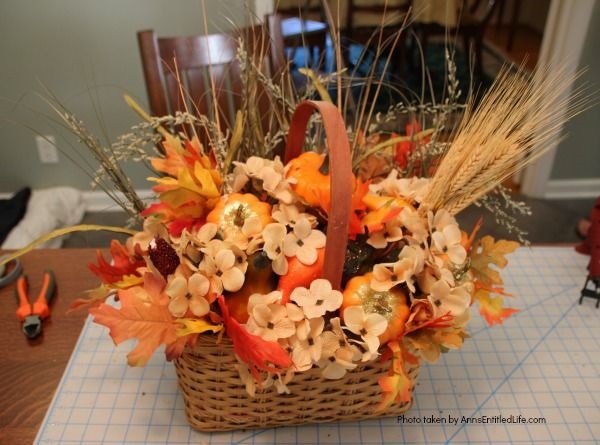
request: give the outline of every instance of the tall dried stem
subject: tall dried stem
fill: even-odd
[[[437,210],[444,207],[452,213],[457,213],[497,186],[504,180],[543,154],[551,141],[559,137],[564,123],[585,109],[591,102],[590,95],[580,88],[569,96],[572,84],[580,74],[570,75],[565,68],[554,71],[541,67],[532,75],[527,75],[522,68],[515,74],[508,68],[503,68],[492,86],[475,109],[473,101],[468,105],[455,137],[432,180],[430,189],[423,202],[423,209]],[[564,114],[556,111],[566,109]]]

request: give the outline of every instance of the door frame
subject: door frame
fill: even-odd
[[[552,0],[546,21],[538,65],[547,67],[551,69],[561,67],[568,63],[567,75],[574,74],[578,69],[581,55],[586,39],[592,13],[596,0]],[[521,191],[524,195],[541,198],[545,197],[547,193],[547,186],[551,175],[557,148],[560,142],[557,140],[551,144],[546,154],[526,168],[523,174],[521,184]],[[557,114],[565,115],[568,105],[564,105],[556,110]],[[571,94],[570,90],[565,94]]]
[[[254,0],[254,13],[257,20],[262,22],[263,18],[268,14],[273,14],[275,6],[274,4],[274,0]]]

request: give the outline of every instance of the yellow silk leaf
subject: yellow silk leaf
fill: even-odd
[[[486,289],[479,289],[475,292],[474,299],[479,302],[480,313],[489,325],[502,324],[504,320],[519,311],[517,309],[504,307],[504,298],[500,295],[492,296],[492,293]]]
[[[143,279],[141,276],[131,275],[127,275],[121,280],[111,284],[101,284],[100,286],[86,291],[88,298],[78,298],[71,303],[67,311],[69,313],[80,309],[84,307],[94,307],[98,306],[119,289],[127,289],[139,285],[143,283]]]
[[[114,283],[112,283],[111,287],[122,289],[126,289],[143,283],[143,277],[135,275],[125,275],[121,280]]]
[[[163,135],[165,140],[164,144],[168,145],[167,151],[169,149],[170,149],[177,153],[179,155],[183,155],[184,153],[184,149],[179,138],[169,133],[165,135]]]
[[[176,335],[181,337],[196,333],[202,333],[207,331],[211,331],[214,333],[218,332],[222,329],[222,325],[213,325],[202,319],[195,319],[181,318],[176,320],[176,322],[182,324],[184,327],[177,330]]]
[[[108,295],[115,292],[115,290],[111,285],[103,283],[98,287],[85,291],[91,299],[100,299],[105,300]]]
[[[461,330],[438,330],[434,336],[438,343],[442,346],[449,349],[455,349],[459,348],[463,345],[465,336]]]
[[[85,292],[90,296],[87,298],[78,298],[73,301],[69,306],[66,313],[71,313],[75,311],[79,310],[83,308],[88,308],[98,306],[102,303],[115,291],[111,285],[103,284],[98,287]]]
[[[178,187],[179,183],[177,179],[170,177],[166,176],[164,177],[158,178],[152,177],[148,177],[146,178],[148,181],[155,182],[159,184],[171,187]]]
[[[512,241],[503,240],[495,241],[493,237],[489,236],[485,236],[476,242],[472,249],[470,257],[471,261],[470,268],[473,274],[474,278],[486,285],[499,285],[503,284],[500,274],[497,270],[491,268],[490,265],[494,265],[502,270],[509,262],[504,256],[514,251],[519,247],[519,243]]]
[[[187,169],[182,169],[179,174],[178,178],[167,177],[157,178],[149,177],[148,180],[173,189],[172,191],[176,191],[178,189],[182,189],[207,198],[215,198],[220,196],[220,194],[210,171],[204,168],[200,163],[196,163],[194,167],[194,175]]]
[[[178,188],[178,189],[167,191],[160,193],[160,201],[167,204],[172,208],[178,208],[186,204],[195,202],[204,201],[204,198],[199,197],[196,193],[190,192],[190,191]],[[202,215],[202,209],[200,205],[198,214]]]
[[[404,373],[400,374],[396,374],[382,377],[377,380],[382,390],[382,398],[379,404],[375,410],[377,413],[385,410],[393,403],[410,402],[411,398],[411,390],[410,392],[411,380]]]
[[[221,196],[211,174],[210,170],[203,168],[200,163],[196,163],[194,167],[194,175],[196,179],[200,184],[200,194],[208,198],[215,198]]]
[[[415,349],[419,351],[421,356],[429,363],[433,363],[437,361],[442,352],[446,352],[450,349],[456,349],[461,347],[468,335],[462,328],[452,328],[450,329],[423,329],[415,332],[407,338]]]

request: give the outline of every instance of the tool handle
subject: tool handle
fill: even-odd
[[[22,276],[17,279],[15,294],[17,300],[18,308],[16,312],[16,316],[19,321],[23,322],[27,317],[33,313],[32,305],[30,303],[28,299],[28,283],[27,276]]]
[[[0,255],[0,288],[8,285],[17,279],[21,275],[22,269],[21,263],[19,259],[15,259],[5,264],[4,265],[3,260],[9,255]],[[6,267],[13,263],[12,269]]]
[[[42,287],[38,297],[32,306],[33,314],[38,315],[42,320],[46,318],[50,315],[50,310],[49,306],[54,296],[56,288],[54,273],[50,270],[46,270],[44,273]]]

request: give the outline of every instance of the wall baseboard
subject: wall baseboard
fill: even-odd
[[[600,178],[591,178],[587,179],[580,179],[548,180],[544,196],[547,199],[573,199],[596,198],[600,196]]]
[[[110,212],[123,211],[107,194],[100,190],[94,191],[83,191],[83,198],[86,205],[86,212]],[[148,202],[156,199],[156,195],[149,189],[141,189],[136,191],[141,200]],[[123,193],[118,193],[119,199],[124,199]]]

